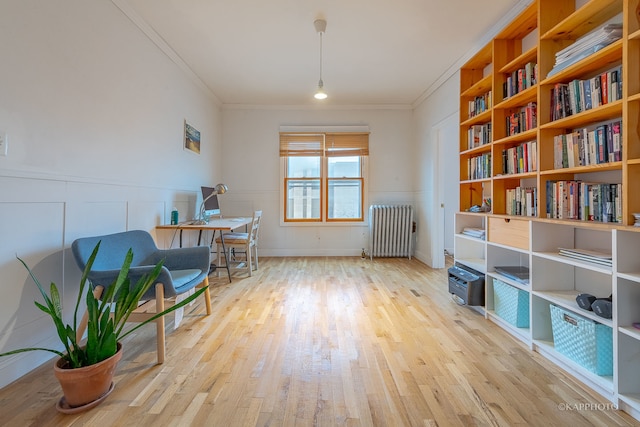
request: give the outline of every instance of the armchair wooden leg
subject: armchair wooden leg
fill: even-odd
[[[212,311],[210,292],[208,288],[204,293],[206,308],[207,315],[211,315]],[[208,287],[209,283],[208,278],[206,276],[202,283],[197,288]]]
[[[76,337],[76,342],[79,343],[81,341],[88,324],[88,311],[85,311],[78,327]],[[104,286],[98,285],[93,289],[93,294],[96,299],[100,298],[104,290]]]
[[[156,319],[157,337],[157,359],[159,364],[163,364],[165,357],[165,326],[164,315]],[[156,283],[156,314],[164,310],[164,286],[160,283]]]

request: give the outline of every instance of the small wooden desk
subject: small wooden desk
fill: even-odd
[[[224,243],[224,233],[230,231],[234,230],[251,223],[252,218],[240,217],[232,217],[228,218],[216,218],[210,219],[206,224],[199,224],[198,221],[189,221],[177,224],[178,225],[160,225],[155,227],[158,229],[180,230],[180,233],[179,241],[182,248],[182,232],[185,230],[199,230],[198,241],[198,246],[201,243],[202,231],[209,230],[213,231],[213,236],[215,239],[215,232],[219,231],[225,259],[229,280],[231,283],[231,278],[229,262]]]

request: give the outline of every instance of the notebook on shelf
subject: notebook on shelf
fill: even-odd
[[[494,269],[497,273],[501,274],[506,277],[524,284],[529,284],[529,268],[524,266],[495,266]]]

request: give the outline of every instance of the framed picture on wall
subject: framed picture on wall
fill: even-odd
[[[185,120],[184,123],[184,149],[191,151],[200,155],[201,135],[199,131]]]

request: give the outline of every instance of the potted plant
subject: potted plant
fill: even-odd
[[[128,277],[129,270],[133,257],[133,251],[129,249],[117,278],[110,286],[106,287],[100,299],[95,296],[91,286],[87,286],[87,278],[99,249],[100,242],[97,243],[87,263],[82,275],[74,312],[72,326],[63,322],[60,296],[57,286],[51,282],[49,295],[25,262],[19,258],[38,288],[44,300],[44,305],[35,300],[36,306],[51,317],[65,352],[47,348],[22,348],[0,354],[4,356],[30,351],[47,351],[57,354],[60,358],[55,362],[54,370],[63,390],[64,396],[58,404],[58,409],[65,413],[65,406],[69,412],[86,409],[100,403],[113,388],[112,379],[115,367],[122,355],[121,340],[134,331],[152,321],[189,303],[209,288],[203,287],[182,301],[125,331],[124,326],[132,312],[138,307],[139,300],[154,282],[163,267],[161,260],[150,274],[144,276],[132,285]],[[81,299],[85,297],[88,316],[86,343],[81,346],[77,339],[77,332],[79,328],[78,315]],[[80,381],[87,379],[90,384],[99,385],[96,390],[89,391],[81,389]],[[71,376],[69,385],[64,379]]]

